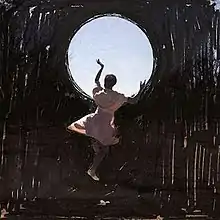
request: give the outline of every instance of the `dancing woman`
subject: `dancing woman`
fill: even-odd
[[[104,67],[104,66],[98,58],[97,62],[100,66],[100,69],[97,74],[95,80],[96,85],[92,92],[93,94],[93,98],[97,106],[97,108],[95,112],[87,115],[68,126],[67,130],[71,132],[77,132],[86,135],[95,139],[95,143],[93,144],[94,156],[92,165],[86,173],[94,179],[94,180],[99,181],[99,177],[96,175],[96,171],[99,165],[102,161],[109,151],[109,146],[119,143],[119,139],[116,135],[116,129],[114,123],[114,113],[125,103],[136,104],[145,86],[145,82],[140,84],[140,90],[136,96],[129,97],[125,97],[125,95],[113,90],[114,85],[117,83],[117,79],[115,75],[111,74],[107,75],[104,80],[104,89],[101,85],[99,80]]]

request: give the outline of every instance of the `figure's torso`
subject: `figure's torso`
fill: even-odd
[[[117,91],[111,90],[101,89],[103,88],[99,87],[93,90],[93,96],[94,100],[98,107],[99,108],[100,108],[104,111],[108,112],[113,115],[114,115],[114,112],[123,105],[126,100],[126,97],[122,94],[118,93]]]

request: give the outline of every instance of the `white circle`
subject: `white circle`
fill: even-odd
[[[81,27],[74,36],[71,41],[68,52],[68,59],[70,71],[74,80],[81,89],[90,96],[92,96],[92,90],[95,85],[94,81],[97,73],[100,67],[96,62],[96,59],[100,59],[104,64],[104,68],[100,80],[102,86],[105,75],[111,73],[115,74],[117,78],[117,83],[113,89],[125,94],[126,96],[130,96],[138,92],[140,84],[140,81],[149,80],[152,73],[153,65],[153,53],[151,45],[146,35],[138,26],[127,20],[116,16],[104,16],[92,20]]]

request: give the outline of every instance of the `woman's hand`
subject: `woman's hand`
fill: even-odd
[[[146,80],[145,80],[142,82],[141,80],[140,85],[140,90],[143,90],[145,88],[146,84]]]
[[[140,83],[140,88],[138,94],[139,95],[141,95],[144,90],[146,86],[146,80],[142,81]]]
[[[139,92],[135,95],[131,95],[133,96],[129,97],[127,102],[131,104],[133,104],[137,103],[140,97],[146,86],[146,80],[142,81],[144,82],[141,81],[140,83],[140,87]]]
[[[146,80],[142,81],[144,82],[141,81],[140,83],[140,87],[139,91],[135,94],[131,95],[131,98],[135,97],[141,94],[144,89],[145,89],[146,85]]]
[[[98,59],[96,60],[97,64],[98,64],[102,67],[104,67],[104,64]]]

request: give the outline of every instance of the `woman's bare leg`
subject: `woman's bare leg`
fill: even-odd
[[[108,153],[109,151],[109,147],[107,146],[102,146],[102,145],[98,143],[94,143],[93,148],[95,152],[95,154],[93,160],[92,166],[90,168],[87,173],[91,176],[94,180],[99,181],[99,179],[96,174],[96,171],[98,167],[104,158]]]

